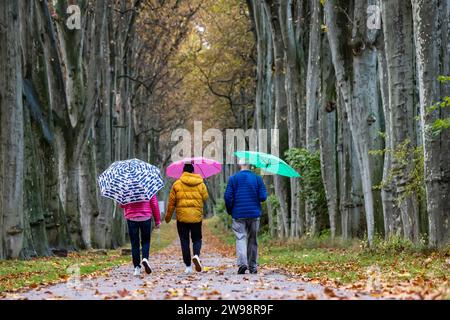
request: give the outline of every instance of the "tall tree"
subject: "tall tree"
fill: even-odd
[[[24,190],[24,133],[22,93],[21,51],[20,34],[20,18],[19,1],[1,1],[0,6],[0,60],[0,232],[0,258],[18,258],[21,252],[24,238],[23,194]]]
[[[287,106],[287,100],[285,84],[285,74],[286,66],[283,40],[280,22],[280,12],[281,0],[265,0],[266,13],[270,22],[270,27],[273,45],[274,55],[274,72],[275,104],[273,128],[277,131],[278,137],[273,137],[279,144],[279,151],[287,150],[288,146]],[[278,228],[280,237],[285,237],[289,236],[289,220],[288,187],[286,179],[278,175],[274,175],[274,184],[275,192],[279,202]]]
[[[424,149],[426,194],[429,229],[429,243],[431,247],[441,246],[449,239],[450,231],[450,194],[450,144],[450,130],[445,130],[436,135],[429,131],[436,119],[448,118],[450,114],[449,108],[440,108],[430,111],[431,107],[440,102],[449,91],[449,83],[439,83],[437,79],[438,75],[450,75],[450,53],[448,49],[450,12],[450,6],[449,1],[430,0],[412,0],[415,46],[416,50],[417,78],[419,87],[420,109]]]
[[[359,1],[351,5],[347,2],[336,0],[327,0],[325,6],[325,10],[328,32],[327,32],[331,50],[333,63],[335,69],[337,82],[341,92],[348,118],[356,155],[361,174],[367,228],[368,242],[372,244],[375,231],[375,201],[372,189],[374,178],[373,180],[374,165],[369,157],[369,150],[374,144],[371,126],[376,118],[376,111],[378,107],[375,75],[376,65],[376,53],[373,46],[375,39],[373,32],[367,28],[367,6],[370,1]],[[346,43],[350,43],[350,47],[345,47]],[[349,26],[349,18],[351,22],[351,30]]]
[[[286,80],[287,110],[288,138],[288,144],[289,148],[299,147],[300,141],[299,125],[297,124],[299,115],[298,111],[301,107],[301,86],[302,88],[300,66],[299,62],[301,58],[299,55],[298,44],[296,38],[295,10],[294,2],[290,0],[280,2],[280,23],[283,40],[285,47],[286,73],[285,82]],[[290,237],[297,237],[299,234],[299,217],[300,203],[298,195],[299,186],[298,179],[291,179],[290,184]]]
[[[310,8],[311,12],[311,17],[309,29],[309,37],[307,75],[306,104],[306,147],[311,152],[317,151],[319,147],[319,130],[318,126],[319,100],[321,60],[321,15],[321,5],[319,0],[311,0],[311,4]],[[313,235],[317,233],[318,229],[316,213],[312,212],[310,204],[306,200],[306,219],[309,230]]]
[[[394,152],[402,147],[412,150],[416,147],[415,116],[415,110],[414,95],[415,91],[414,76],[414,61],[413,38],[412,11],[411,3],[407,1],[395,0],[382,2],[382,9],[384,40],[384,47],[387,69],[388,94],[389,112],[386,116],[389,127],[389,152]],[[400,159],[394,156],[389,159],[392,163],[393,180],[395,189],[395,197],[399,200],[397,204],[401,213],[402,229],[406,238],[415,242],[419,241],[419,207],[417,194],[413,193],[406,194],[406,185],[411,182],[414,163],[414,152],[409,152],[405,158]]]
[[[393,182],[391,178],[392,168],[392,163],[393,151],[392,144],[391,107],[389,99],[389,88],[386,55],[384,49],[384,38],[382,35],[378,42],[377,51],[378,49],[378,60],[379,84],[381,100],[384,115],[385,129],[385,146],[382,183],[381,188],[381,192],[383,211],[383,217],[385,238],[387,239],[394,234],[401,234],[401,220],[398,205],[396,207]]]
[[[334,72],[327,37],[322,36],[321,53],[320,95],[318,115],[319,119],[319,144],[320,148],[322,176],[326,195],[331,235],[333,239],[339,231],[339,206],[338,183],[338,171],[336,170],[338,166],[337,147],[337,129],[336,90],[336,85]]]
[[[257,82],[255,102],[255,125],[257,129],[266,129],[269,133],[272,126],[273,110],[273,101],[274,99],[272,91],[273,83],[273,43],[268,20],[263,2],[259,1],[248,1],[250,10],[253,14],[253,17],[257,47],[257,68],[256,75],[258,80]],[[268,203],[268,216],[269,232],[271,236],[275,236],[275,227],[273,211],[272,212],[271,203]],[[271,175],[264,175],[264,181],[269,188],[274,182]],[[267,145],[271,145],[270,135],[268,134]],[[264,142],[261,142],[260,149],[264,146]]]

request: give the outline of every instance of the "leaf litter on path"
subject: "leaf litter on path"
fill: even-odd
[[[332,286],[336,283],[320,279],[312,279],[293,273],[287,273],[277,266],[262,266],[257,275],[238,275],[234,257],[230,252],[230,248],[222,244],[206,231],[204,237],[204,247],[202,252],[203,272],[183,275],[184,266],[182,262],[180,246],[178,240],[164,250],[150,257],[153,273],[149,275],[142,274],[141,277],[133,277],[131,265],[121,266],[113,269],[105,274],[85,277],[80,280],[81,290],[70,289],[65,283],[57,284],[48,288],[44,291],[31,290],[19,296],[9,296],[6,298],[15,299],[102,299],[106,300],[127,299],[181,299],[185,300],[224,299],[306,299],[310,300],[323,299],[351,299],[364,298],[369,299],[375,297],[364,293],[365,287],[361,283],[357,283],[351,288],[341,288]],[[427,297],[426,293],[420,292],[415,295]]]

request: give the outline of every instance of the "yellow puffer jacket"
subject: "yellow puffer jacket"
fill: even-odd
[[[176,209],[176,217],[178,222],[193,223],[202,222],[204,201],[208,200],[208,193],[202,177],[200,175],[184,172],[180,179],[173,184],[170,194],[165,220],[167,223],[171,220],[175,207]]]

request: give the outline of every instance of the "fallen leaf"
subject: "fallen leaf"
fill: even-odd
[[[222,294],[218,291],[216,290],[212,290],[214,291],[208,292],[208,295],[220,295]]]
[[[130,292],[125,288],[122,290],[118,290],[117,292],[122,298],[130,295]]]
[[[336,297],[336,295],[333,289],[329,288],[330,287],[325,287],[324,290],[324,292],[327,296],[332,297]]]

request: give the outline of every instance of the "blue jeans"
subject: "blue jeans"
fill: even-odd
[[[193,251],[194,255],[200,256],[200,254],[202,243],[202,222],[196,223],[189,223],[177,222],[177,228],[180,239],[181,246],[183,258],[183,260],[186,266],[191,266],[191,260],[190,241],[189,237],[191,237],[193,245]]]
[[[150,244],[152,220],[150,219],[145,221],[135,221],[127,220],[129,235],[131,243],[132,254],[132,258],[134,267],[140,267],[141,257],[141,245],[142,247],[142,259],[146,258],[147,260],[149,257]]]

